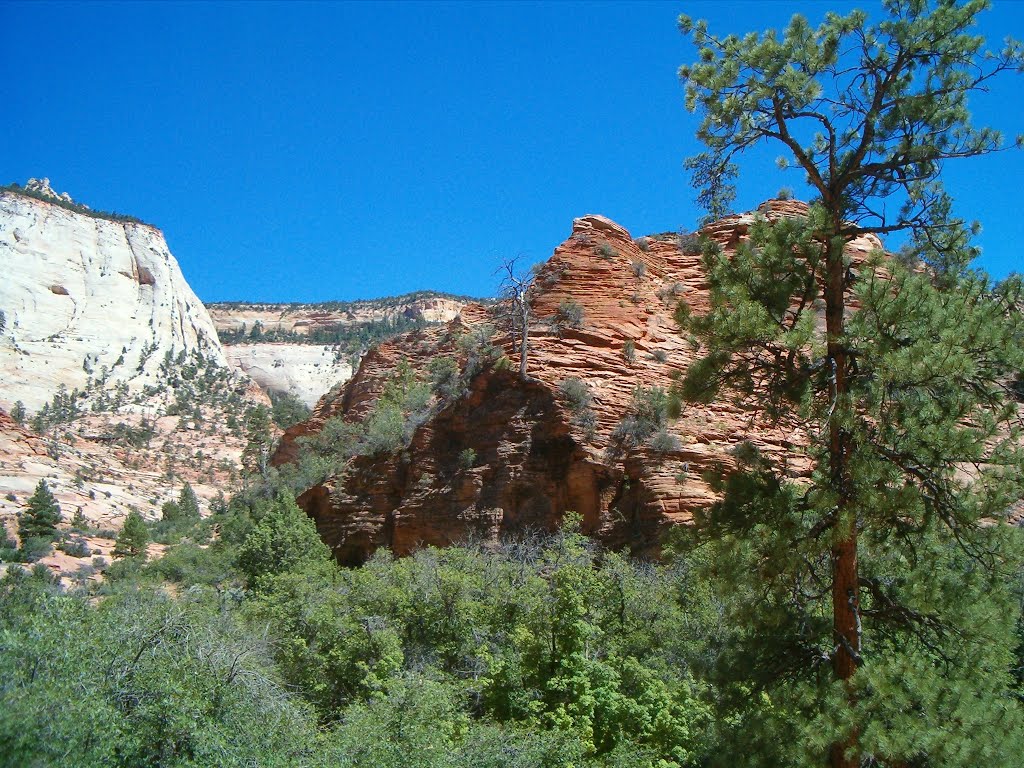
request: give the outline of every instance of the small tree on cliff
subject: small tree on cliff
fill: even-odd
[[[532,310],[530,304],[530,295],[534,282],[533,272],[523,275],[517,271],[517,259],[506,259],[498,270],[502,277],[500,294],[508,303],[507,327],[512,338],[517,341],[519,348],[519,378],[524,381],[528,378],[527,370],[529,347],[529,332],[532,319]]]
[[[887,20],[871,25],[865,13],[832,14],[816,29],[796,15],[783,33],[716,38],[703,23],[681,17],[680,26],[699,49],[699,63],[681,68],[689,109],[703,115],[698,135],[708,149],[688,162],[709,213],[722,214],[733,199],[734,157],[760,142],[778,146],[805,177],[816,198],[806,219],[757,224],[733,258],[708,245],[705,252],[713,308],[696,319],[683,306],[679,318],[706,346],[707,354],[688,374],[684,389],[692,399],[708,399],[723,387],[775,418],[807,429],[814,470],[809,487],[788,484],[783,469],[751,450],[739,457],[749,471],[726,481],[724,499],[705,520],[732,551],[734,579],[760,579],[758,608],[745,609],[761,640],[759,681],[786,679],[786,695],[797,710],[806,691],[792,681],[811,681],[825,659],[841,684],[830,694],[818,688],[812,727],[791,739],[811,754],[827,746],[833,766],[922,759],[944,764],[1011,762],[1019,726],[994,735],[985,718],[1020,717],[1019,707],[1006,704],[1005,653],[1013,625],[1006,574],[1013,565],[1002,529],[980,523],[998,518],[1022,490],[1023,458],[1003,382],[1020,364],[1019,281],[996,286],[965,268],[975,254],[964,222],[956,218],[940,179],[943,161],[998,151],[1000,135],[970,124],[966,98],[1001,72],[1023,66],[1019,43],[990,54],[970,31],[987,0],[886,0]],[[909,269],[875,258],[854,266],[844,249],[855,237],[904,231],[910,233],[915,254],[928,269]],[[959,740],[959,757],[926,722],[947,724]],[[761,711],[766,723],[785,708],[774,698],[774,714]],[[824,308],[824,334],[817,332],[818,306]],[[786,743],[775,721],[776,750]],[[909,708],[927,713],[915,719],[904,715]]]
[[[45,480],[40,480],[28,501],[25,511],[20,514],[18,520],[18,534],[24,548],[27,542],[32,539],[38,539],[47,542],[53,541],[58,535],[57,525],[61,520],[61,509]]]

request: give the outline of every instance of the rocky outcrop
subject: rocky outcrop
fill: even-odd
[[[803,449],[809,439],[798,424],[771,424],[729,402],[687,406],[668,429],[675,439],[655,448],[647,442],[633,448],[616,438],[616,428],[630,412],[637,387],[669,387],[699,355],[678,330],[671,316],[680,299],[699,313],[710,305],[700,253],[689,238],[667,233],[634,240],[627,231],[607,218],[590,214],[574,221],[571,234],[539,272],[531,296],[532,320],[527,382],[497,365],[474,377],[467,396],[439,405],[404,450],[389,455],[356,458],[342,475],[306,491],[299,499],[341,561],[355,563],[382,545],[404,554],[420,544],[445,544],[472,536],[491,542],[504,533],[555,527],[567,509],[583,515],[584,530],[610,545],[653,554],[665,529],[687,521],[717,498],[705,478],[734,465],[733,449],[747,440],[766,453],[785,457],[794,477],[809,470]],[[433,355],[454,353],[459,335],[483,323],[500,323],[493,308],[469,306],[447,327],[400,337],[367,354],[352,381],[320,401],[311,420],[286,432],[276,461],[293,460],[301,436],[316,433],[329,417],[360,421],[370,410],[400,359],[423,372]],[[733,217],[708,227],[703,233],[731,248],[742,239],[754,219],[753,214]],[[587,424],[559,392],[569,378],[580,380],[590,392],[592,413]],[[806,206],[792,201],[769,201],[759,211],[768,218],[806,213]],[[498,331],[492,339],[517,366],[515,340]],[[583,312],[576,326],[561,321],[570,302]],[[855,257],[876,247],[878,241],[865,239],[850,245]]]
[[[68,203],[76,204],[75,202],[67,192],[61,193],[55,192],[51,186],[49,178],[44,178],[40,179],[30,178],[24,187],[26,191],[38,194],[50,198]],[[88,206],[80,206],[84,208],[88,208]]]
[[[423,291],[401,296],[362,301],[310,304],[215,303],[207,305],[224,346],[230,365],[255,379],[267,392],[288,393],[311,406],[333,386],[343,384],[352,374],[352,367],[372,340],[394,335],[414,325],[444,323],[457,316],[467,300],[461,297]]]
[[[166,353],[197,353],[223,367],[227,363],[210,317],[185,280],[160,231],[148,225],[86,215],[50,202],[4,190],[0,195],[0,309],[4,312],[5,326],[0,335],[0,405],[9,408],[20,399],[31,412],[48,402],[59,386],[82,389],[105,370],[109,388],[124,381],[132,395],[160,382],[159,366]]]

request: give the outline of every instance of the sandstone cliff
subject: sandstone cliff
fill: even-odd
[[[123,519],[133,507],[150,520],[159,518],[162,503],[178,496],[184,482],[190,482],[204,503],[222,492],[229,492],[239,475],[244,438],[241,427],[247,407],[270,402],[251,380],[230,370],[208,313],[187,284],[160,231],[130,218],[97,213],[55,193],[44,179],[21,190],[0,190],[0,310],[3,314],[0,349],[0,523],[11,536],[16,530],[16,519],[39,480],[46,479],[65,511],[65,529],[76,512],[89,531],[88,546],[96,554],[108,554]],[[82,563],[57,551],[42,561],[61,572]],[[20,400],[24,407],[21,425],[8,416]]]
[[[347,380],[359,358],[372,343],[417,325],[443,323],[457,316],[467,299],[429,291],[422,292],[371,300],[312,304],[214,303],[207,305],[231,365],[252,378],[267,392],[289,393],[310,407],[332,387]]]
[[[447,322],[456,316],[468,299],[427,291],[400,296],[348,302],[334,302],[303,304],[288,304],[231,302],[209,303],[207,307],[218,332],[233,331],[250,331],[258,322],[265,332],[278,331],[299,335],[310,335],[318,331],[330,331],[340,327],[377,322],[393,321],[400,317],[432,323]]]
[[[582,514],[585,531],[614,546],[652,553],[666,527],[690,520],[695,509],[711,503],[715,496],[703,478],[706,470],[732,466],[732,449],[747,440],[769,453],[786,455],[794,475],[807,470],[801,451],[808,438],[797,426],[771,427],[727,402],[687,407],[669,429],[672,436],[659,446],[622,444],[615,429],[629,414],[637,386],[667,388],[697,355],[677,330],[671,314],[681,298],[699,313],[709,300],[700,255],[675,233],[634,240],[626,230],[602,216],[586,216],[574,221],[572,232],[537,275],[532,295],[528,382],[497,366],[473,378],[467,395],[440,407],[417,429],[408,448],[392,454],[355,458],[346,472],[308,490],[300,499],[342,562],[357,562],[381,545],[404,553],[419,544],[444,544],[470,536],[492,541],[503,533],[555,526],[566,509]],[[300,437],[317,433],[327,419],[337,416],[357,422],[369,412],[400,359],[422,372],[437,354],[452,354],[459,334],[495,319],[492,309],[470,305],[448,327],[410,334],[381,345],[364,358],[358,372],[343,389],[322,399],[310,420],[287,431],[276,459],[280,462],[295,458]],[[728,217],[703,232],[730,248],[745,236],[753,215]],[[582,421],[559,389],[567,379],[578,379],[590,393],[592,416]],[[795,202],[771,201],[759,209],[767,218],[804,213],[807,207]],[[517,362],[514,340],[498,331],[492,340]],[[557,321],[572,302],[583,316],[575,327]],[[864,239],[850,245],[854,258],[879,246],[876,239]]]
[[[160,382],[159,365],[166,353],[198,353],[220,365],[227,364],[208,313],[190,288],[158,228],[139,223],[105,219],[76,212],[56,203],[4,190],[0,194],[0,307],[5,317],[4,329],[0,335],[0,405],[9,409],[19,399],[32,412],[44,405],[62,384],[69,390],[86,388],[88,380],[106,370],[108,387],[124,381],[132,394]]]
[[[336,350],[328,345],[299,344],[282,342],[226,344],[224,350],[229,365],[251,378],[261,387],[268,392],[291,394],[310,408],[333,386],[350,378],[352,374],[352,366],[347,358],[340,359]]]

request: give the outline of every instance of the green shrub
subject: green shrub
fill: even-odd
[[[269,395],[272,405],[271,414],[274,422],[280,429],[286,429],[309,418],[311,412],[309,408],[292,393],[269,391]]]
[[[607,259],[611,259],[619,255],[618,250],[614,248],[611,244],[606,241],[602,241],[597,247],[597,254],[602,258]]]
[[[295,503],[290,497],[280,496],[270,504],[259,521],[240,545],[235,565],[245,577],[250,587],[265,587],[276,575],[312,564],[325,563],[330,559],[330,552],[320,539],[313,521]]]
[[[647,268],[646,263],[639,259],[631,261],[630,267],[633,273],[636,278],[642,278],[646,274]]]
[[[472,448],[465,448],[460,452],[458,460],[460,468],[467,470],[473,467],[477,458],[477,452]]]
[[[24,561],[22,554],[18,548],[17,543],[14,539],[10,537],[5,526],[0,522],[0,562],[5,562],[12,563]]]
[[[613,442],[622,447],[635,447],[641,444],[668,422],[669,396],[662,387],[637,387],[634,391],[629,414],[621,420],[612,433]]]
[[[669,453],[679,450],[680,446],[680,442],[678,438],[670,433],[663,427],[652,435],[648,441],[648,446],[654,451],[658,453]]]
[[[29,537],[27,538],[22,538],[19,554],[22,562],[33,563],[51,553],[53,549],[52,545],[53,541],[50,537]]]
[[[559,387],[559,391],[565,399],[569,410],[575,413],[590,407],[592,399],[592,396],[589,388],[581,379],[574,377],[569,377],[562,381]]]
[[[495,333],[495,327],[490,324],[482,324],[473,327],[458,338],[456,345],[460,352],[465,358],[465,367],[464,376],[467,381],[471,380],[481,371],[495,364],[503,355],[502,350],[490,343]]]
[[[584,308],[577,302],[571,299],[565,299],[559,304],[555,314],[554,324],[559,330],[569,328],[578,328],[582,326],[584,315]]]
[[[570,422],[582,429],[589,440],[593,437],[597,426],[597,418],[591,407],[592,397],[589,387],[579,379],[574,377],[569,377],[560,384],[559,390],[572,414]]]
[[[161,521],[166,522],[176,522],[182,518],[182,514],[181,509],[177,502],[173,500],[169,500],[162,505],[161,510]]]
[[[10,413],[11,418],[19,425],[24,425],[27,417],[27,411],[22,401],[18,400],[15,403]]]
[[[700,235],[696,233],[684,233],[679,235],[678,242],[679,248],[683,255],[690,256],[695,256],[700,255],[702,248],[702,244]]]
[[[462,395],[464,389],[458,362],[452,356],[439,356],[432,359],[428,366],[428,370],[432,389],[442,401],[446,401],[456,399]]]
[[[85,539],[76,536],[64,539],[57,547],[70,556],[78,558],[88,557],[92,554]]]
[[[405,421],[401,409],[395,403],[378,403],[364,423],[365,431],[358,452],[373,455],[392,452],[402,447],[405,441]]]
[[[628,364],[632,364],[635,362],[636,356],[635,342],[631,339],[627,339],[624,344],[623,349],[623,358]]]

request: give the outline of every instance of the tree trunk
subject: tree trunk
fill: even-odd
[[[527,381],[527,375],[528,343],[530,309],[525,291],[524,290],[519,299],[520,323],[520,357],[519,376],[522,381]]]
[[[851,493],[848,462],[849,436],[841,424],[849,412],[848,357],[844,340],[846,267],[843,258],[843,239],[837,234],[830,239],[825,286],[827,349],[833,377],[833,400],[829,422],[829,465],[831,484],[837,495],[836,518],[834,523],[836,540],[831,549],[833,621],[837,649],[832,657],[835,676],[846,683],[852,677],[860,660],[859,584],[857,560],[857,527],[856,512],[851,513]],[[856,730],[845,739],[832,745],[831,764],[834,768],[856,768],[859,764],[856,748],[857,734]],[[835,232],[839,232],[840,222],[834,221]],[[850,692],[850,706],[855,702]]]

